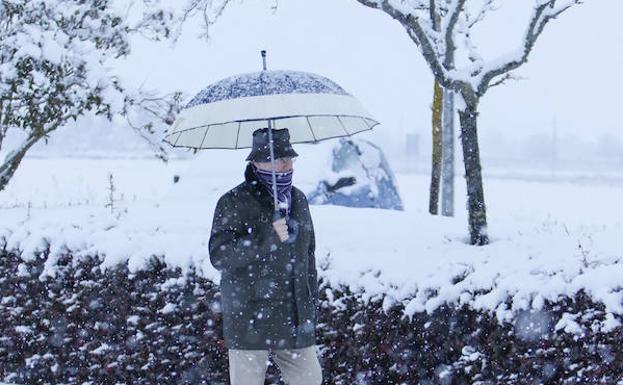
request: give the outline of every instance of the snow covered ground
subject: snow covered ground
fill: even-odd
[[[572,294],[583,289],[605,304],[607,312],[623,315],[623,200],[623,173],[607,179],[581,179],[571,182],[561,177],[548,182],[541,176],[531,182],[524,172],[521,179],[512,178],[498,170],[485,177],[485,190],[492,243],[484,248],[467,245],[464,180],[457,177],[457,214],[455,218],[433,217],[427,214],[428,175],[396,173],[405,208],[404,212],[375,209],[360,209],[332,206],[311,206],[316,232],[318,265],[330,264],[323,276],[334,284],[343,283],[362,290],[371,297],[387,293],[386,306],[395,301],[404,301],[407,313],[434,309],[446,301],[454,301],[493,311],[500,320],[510,320],[516,310],[541,307],[544,300]],[[45,274],[54,273],[54,255],[67,249],[78,255],[104,253],[107,266],[129,258],[130,270],[139,269],[152,254],[163,256],[168,263],[185,268],[194,263],[206,277],[218,280],[218,273],[210,265],[207,248],[214,205],[221,194],[241,181],[246,151],[211,151],[201,153],[191,160],[174,160],[167,165],[149,159],[26,159],[5,191],[0,192],[0,239],[5,238],[8,249],[20,248],[25,258],[49,244],[52,252]],[[312,189],[317,178],[328,170],[327,146],[300,146],[296,149],[301,155],[295,165],[294,184],[306,192]],[[109,171],[113,174],[117,203],[113,214],[106,206]],[[575,332],[574,315],[569,315],[557,326]],[[620,324],[611,314],[601,326],[606,331]],[[505,308],[504,299],[513,297],[512,308]],[[179,183],[173,183],[173,175],[180,175]]]

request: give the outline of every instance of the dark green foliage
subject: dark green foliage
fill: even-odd
[[[192,270],[183,277],[179,269],[171,269],[155,256],[145,269],[132,274],[123,263],[103,271],[99,257],[75,258],[66,255],[55,263],[57,276],[40,278],[48,253],[26,262],[16,254],[0,250],[0,380],[20,384],[140,384],[227,384],[228,380],[226,352],[222,344],[218,287]],[[347,287],[329,287],[322,282],[318,335],[325,384],[518,385],[538,384],[615,385],[623,378],[623,338],[621,326],[608,333],[592,332],[590,326],[604,318],[603,306],[581,292],[574,297],[547,304],[538,314],[525,313],[526,324],[542,323],[538,333],[521,334],[519,324],[499,324],[495,316],[463,306],[445,305],[431,313],[415,313],[411,318],[404,316],[402,304],[395,305],[386,312],[382,308],[383,297],[364,302],[361,293],[354,293]],[[553,330],[563,312],[589,314],[580,323],[586,330],[581,336]],[[282,384],[276,366],[268,368],[267,384]]]
[[[218,312],[218,287],[193,272],[186,277],[186,282],[181,285],[172,284],[163,290],[162,286],[168,279],[180,277],[180,271],[166,268],[162,262],[154,258],[146,270],[131,275],[124,263],[103,271],[99,266],[101,261],[96,257],[76,260],[66,257],[57,262],[58,276],[38,280],[46,258],[44,253],[38,259],[26,263],[14,254],[1,253],[0,261],[0,292],[3,299],[0,309],[0,379],[21,384],[39,384],[82,383],[90,380],[94,384],[212,384],[225,383],[225,372],[213,368],[226,368],[224,350],[218,342],[220,326]],[[30,326],[32,333],[20,333],[14,329],[19,325]],[[168,303],[176,304],[175,310],[167,313],[160,310]]]

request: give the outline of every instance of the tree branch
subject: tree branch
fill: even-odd
[[[465,101],[474,106],[478,103],[475,92],[469,83],[461,79],[454,79],[443,66],[435,49],[430,37],[427,33],[417,17],[412,12],[408,12],[404,9],[399,9],[395,8],[392,0],[355,0],[360,3],[369,7],[382,10],[403,25],[407,31],[410,38],[416,43],[435,77],[443,87],[461,93]],[[419,10],[428,10],[428,4],[417,3],[421,6],[411,8],[412,11]]]
[[[444,71],[439,62],[432,43],[416,17],[411,13],[403,13],[403,10],[399,10],[392,5],[389,0],[356,0],[363,5],[383,11],[399,22],[405,27],[411,39],[421,50],[427,62],[431,68],[436,78],[439,78],[441,85],[447,86],[448,82],[444,75]],[[428,10],[428,7],[423,7],[418,10]]]
[[[158,158],[166,162],[168,158],[165,148],[162,145],[161,135],[163,130],[167,127],[173,124],[176,116],[180,110],[180,105],[183,95],[178,92],[171,94],[158,96],[151,92],[139,89],[135,95],[126,98],[123,114],[127,123],[152,149]]]
[[[524,39],[523,45],[517,51],[516,56],[507,61],[484,73],[478,86],[477,91],[477,96],[482,96],[489,87],[490,82],[496,77],[516,69],[527,62],[529,55],[542,31],[547,23],[575,4],[580,4],[582,0],[565,0],[562,5],[556,6],[557,0],[548,0],[535,7],[527,30]]]
[[[467,25],[468,29],[471,29],[474,25],[483,20],[489,10],[494,10],[494,9],[493,5],[495,0],[487,0],[483,5],[478,13],[474,19],[472,21],[469,17],[467,20]]]
[[[496,81],[491,83],[488,88],[492,88],[499,85],[503,84],[508,80],[521,80],[525,78],[518,76],[517,76],[512,73],[506,73],[502,78]]]
[[[435,31],[439,31],[440,17],[439,13],[436,10],[436,6],[435,1],[437,0],[429,0],[429,16],[431,21],[432,29]]]
[[[182,13],[181,17],[178,18],[177,23],[178,26],[174,34],[173,42],[177,41],[180,37],[183,24],[191,17],[197,13],[201,13],[201,17],[203,20],[203,24],[204,32],[199,36],[209,40],[209,29],[222,14],[231,2],[231,0],[221,0],[220,4],[215,5],[212,0],[190,0],[188,6],[186,6]]]
[[[4,112],[3,108],[4,104],[2,99],[0,97],[0,149],[1,151],[3,142],[7,129],[5,128],[4,121]]]
[[[456,49],[453,33],[460,14],[465,4],[466,0],[454,0],[450,6],[448,11],[449,13],[449,17],[447,17],[448,22],[446,23],[441,32],[445,37],[446,46],[444,62],[444,66],[446,69],[450,69],[454,67],[454,53]]]
[[[361,4],[371,8],[381,10],[399,22],[404,26],[406,26],[406,22],[407,16],[412,14],[417,11],[428,11],[430,6],[425,4],[426,0],[422,0],[413,4],[409,7],[402,6],[400,9],[394,5],[394,0],[354,0]],[[415,41],[418,46],[419,42]]]

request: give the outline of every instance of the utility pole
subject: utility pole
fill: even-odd
[[[453,91],[444,88],[443,96],[442,133],[442,174],[441,179],[442,185],[441,198],[442,206],[441,208],[443,216],[454,216],[454,126],[454,95]]]

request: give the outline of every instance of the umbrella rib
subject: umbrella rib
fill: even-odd
[[[178,139],[182,136],[182,132],[180,132],[177,137],[173,145],[174,146],[176,146],[178,141],[180,140]]]
[[[337,120],[338,120],[347,136],[350,136],[349,132],[347,131],[345,126],[340,118],[340,116],[336,115]]]
[[[238,149],[239,133],[240,135],[241,126],[241,122],[238,122],[238,128],[237,132],[236,141],[234,147],[234,149]]]
[[[306,119],[310,130],[314,139],[314,142],[316,142],[318,141],[316,137],[311,124],[308,116],[305,116]]]
[[[203,144],[203,142],[204,142],[208,132],[211,126],[209,126],[207,127],[201,142],[199,146],[199,148],[202,148]]]

